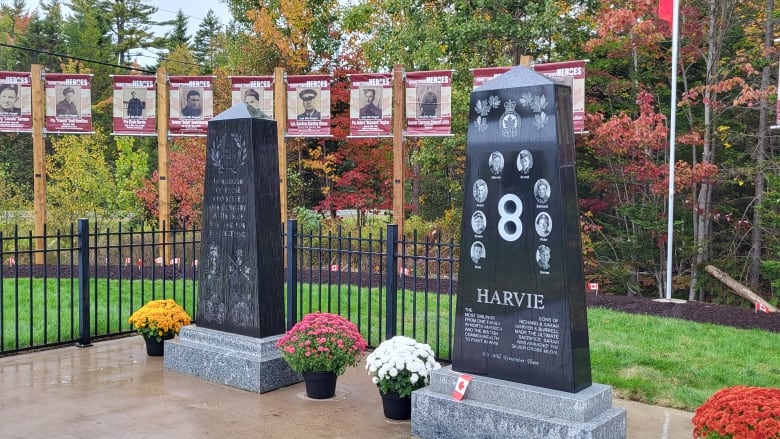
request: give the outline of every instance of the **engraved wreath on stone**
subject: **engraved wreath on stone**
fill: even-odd
[[[238,168],[242,166],[246,163],[247,153],[247,146],[244,137],[237,133],[229,133],[218,137],[211,145],[209,149],[209,158],[213,166],[217,168],[220,173],[227,173],[238,174]],[[236,163],[235,167],[230,166],[226,166],[226,163]]]

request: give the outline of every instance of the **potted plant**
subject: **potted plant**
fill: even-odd
[[[368,345],[356,325],[339,315],[319,312],[315,312],[307,315],[283,335],[276,345],[281,351],[282,356],[293,370],[302,374],[305,381],[307,396],[316,399],[330,398],[335,394],[336,380],[338,376],[343,374],[348,366],[356,366],[359,358]]]
[[[163,341],[172,338],[179,333],[181,327],[191,323],[191,319],[187,312],[172,299],[163,299],[159,300],[151,300],[132,314],[128,320],[138,333],[142,334],[145,340],[147,349],[147,354],[151,356],[162,356],[164,352],[164,348]]]
[[[780,438],[780,420],[777,415],[780,408],[780,389],[742,386],[735,386],[720,390],[714,394],[697,409],[692,419],[694,426],[693,437],[697,439],[757,439]]]
[[[411,415],[411,391],[427,386],[430,381],[430,373],[442,366],[435,360],[435,355],[429,344],[419,343],[412,338],[403,336],[396,336],[381,343],[366,359],[366,367],[373,383],[377,385],[382,397],[384,414],[391,419],[409,419]]]

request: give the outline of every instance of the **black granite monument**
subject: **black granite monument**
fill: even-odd
[[[467,153],[467,182],[464,202],[455,345],[453,351],[452,370],[569,392],[577,392],[592,385],[576,185],[571,89],[523,67],[517,67],[471,92]]]
[[[199,303],[196,319],[198,326],[259,338],[284,333],[283,259],[276,121],[254,117],[241,102],[210,120],[208,127],[204,194]]]

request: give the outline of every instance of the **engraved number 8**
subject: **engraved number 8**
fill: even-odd
[[[498,210],[500,218],[498,225],[498,231],[500,236],[506,241],[516,241],[522,235],[523,229],[520,218],[523,208],[522,202],[518,196],[514,194],[506,194],[500,198],[498,205]]]

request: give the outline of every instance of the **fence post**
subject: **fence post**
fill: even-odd
[[[398,232],[398,225],[394,224],[388,224],[387,229],[386,254],[386,339],[396,336],[397,316],[397,292],[398,264],[396,256],[396,252]]]
[[[288,219],[287,224],[287,314],[287,330],[291,329],[293,325],[297,322],[296,314],[297,306],[297,265],[296,261],[297,247],[297,219]]]
[[[78,219],[78,269],[79,291],[79,339],[76,346],[83,347],[91,346],[90,333],[90,314],[89,279],[89,233],[88,220],[84,218]]]

